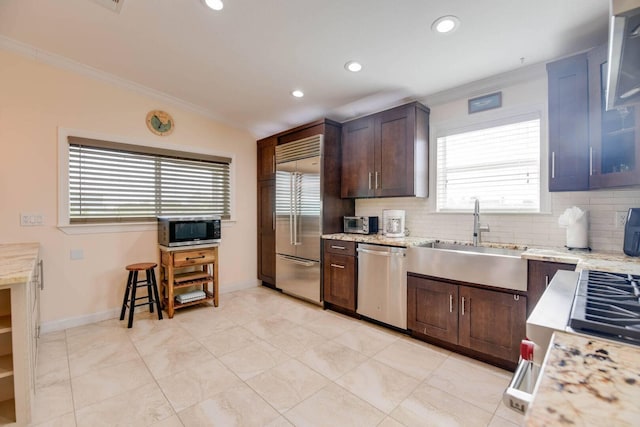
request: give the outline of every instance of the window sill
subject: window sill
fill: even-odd
[[[113,233],[135,232],[150,231],[157,231],[157,222],[141,222],[139,223],[115,223],[93,224],[73,224],[57,225],[57,228],[68,235],[96,234]],[[232,226],[237,222],[232,219],[230,220],[223,220],[221,224],[223,228]]]

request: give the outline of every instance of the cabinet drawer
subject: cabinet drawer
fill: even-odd
[[[355,250],[356,246],[356,242],[337,240],[325,240],[324,245],[325,251],[331,253],[343,255],[355,256],[356,252]]]
[[[176,252],[174,255],[174,267],[182,267],[191,265],[195,265],[215,262],[216,258],[216,253],[215,249],[203,249],[201,250],[197,250],[181,252]]]

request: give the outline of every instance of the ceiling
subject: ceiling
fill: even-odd
[[[547,61],[604,43],[607,34],[609,2],[605,0],[290,0],[224,0],[224,10],[217,12],[206,9],[200,0],[121,0],[121,9],[118,13],[99,5],[97,0],[0,0],[0,36],[58,55],[189,103],[209,116],[262,137],[323,117],[341,121],[466,84],[531,64]],[[446,36],[432,32],[431,25],[436,18],[450,14],[457,16],[462,23],[458,30]],[[365,66],[360,73],[349,73],[343,65],[354,58]],[[290,96],[292,89],[302,89],[306,95],[301,100]]]

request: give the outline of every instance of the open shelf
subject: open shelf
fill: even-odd
[[[0,402],[0,425],[15,423],[16,421],[15,401],[13,398],[1,401]]]
[[[0,334],[3,333],[11,332],[12,328],[11,327],[11,315],[2,315],[4,316],[0,316]]]
[[[0,378],[8,377],[9,376],[13,375],[13,365],[12,354],[8,354],[6,355],[0,356]]]
[[[198,300],[184,303],[178,303],[178,302],[174,300],[174,308],[176,309],[185,307],[195,305],[206,303],[210,303],[212,302],[214,298],[213,293],[206,290],[205,291],[206,297]],[[167,304],[167,298],[163,298],[163,302],[166,307]],[[175,285],[174,288],[176,287]]]
[[[213,277],[206,273],[196,272],[198,273],[186,273],[179,278],[175,276],[173,288],[176,289],[194,286],[201,285],[209,283],[213,281]],[[163,284],[166,288],[167,285],[167,281],[163,279]]]

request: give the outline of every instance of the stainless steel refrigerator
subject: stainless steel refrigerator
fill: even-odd
[[[321,304],[321,262],[320,239],[322,232],[322,224],[321,220],[322,210],[321,176],[323,157],[323,135],[318,135],[278,146],[276,146],[276,284],[282,291],[317,304]]]

